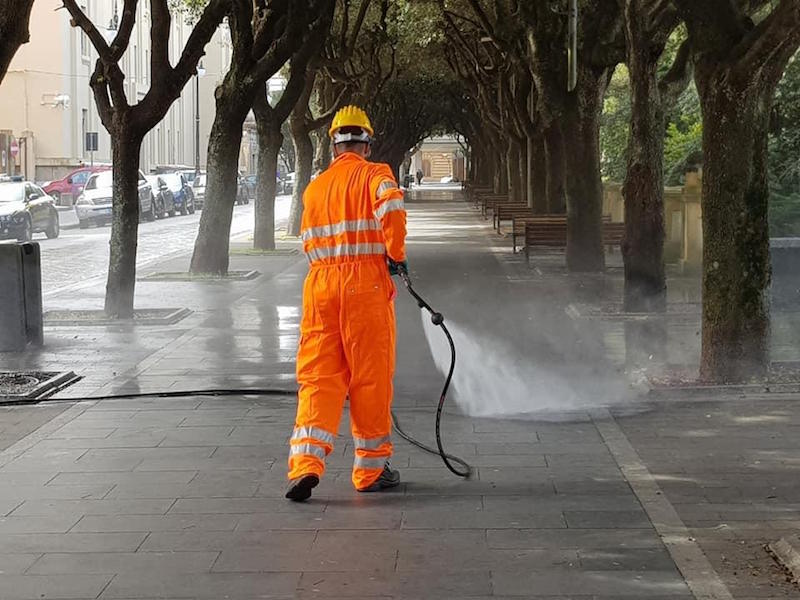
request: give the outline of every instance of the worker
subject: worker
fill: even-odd
[[[296,368],[299,386],[297,415],[290,441],[289,486],[286,497],[294,501],[307,501],[325,471],[325,457],[332,451],[346,397],[350,403],[350,417],[355,453],[351,482],[359,492],[381,491],[399,485],[400,474],[389,465],[392,452],[390,411],[395,363],[395,325],[394,300],[397,291],[391,276],[407,268],[405,252],[406,216],[402,193],[388,165],[368,162],[374,132],[366,113],[356,106],[346,106],[336,113],[329,131],[335,157],[330,166],[309,184],[304,194],[301,237],[310,268],[303,288],[303,310]]]

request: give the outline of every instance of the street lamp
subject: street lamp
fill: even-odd
[[[196,68],[195,95],[195,178],[199,177],[200,171],[200,121],[199,98],[199,79],[205,75],[205,69],[201,59]]]

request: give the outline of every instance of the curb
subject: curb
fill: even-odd
[[[784,537],[777,541],[766,545],[766,549],[775,559],[788,573],[793,583],[800,583],[800,536],[796,535]]]

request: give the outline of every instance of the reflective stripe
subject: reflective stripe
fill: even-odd
[[[376,217],[381,218],[387,213],[395,211],[404,210],[404,201],[401,199],[393,199],[385,202],[375,210]]]
[[[383,468],[387,461],[387,457],[364,457],[356,455],[354,461],[354,467],[368,469],[383,469]]]
[[[333,445],[334,439],[334,435],[320,428],[311,426],[312,427],[297,427],[295,428],[291,437],[292,440],[299,440],[308,438]]]
[[[385,245],[381,243],[375,243],[371,244],[342,244],[334,246],[312,248],[306,252],[309,261],[320,260],[326,258],[345,256],[372,255],[385,255],[386,252]]]
[[[377,197],[379,198],[385,192],[391,189],[395,189],[398,187],[396,183],[389,180],[387,180],[379,185],[377,192]]]
[[[308,443],[303,444],[290,445],[290,456],[301,455],[311,455],[324,460],[326,456],[325,448]]]
[[[353,437],[356,449],[376,450],[385,443],[389,443],[391,439],[389,435],[373,438],[363,438]]]
[[[334,224],[308,228],[302,232],[301,237],[302,241],[308,241],[314,238],[328,237],[346,232],[355,232],[375,230],[381,230],[381,223],[375,219],[362,219],[360,220],[346,220]]]

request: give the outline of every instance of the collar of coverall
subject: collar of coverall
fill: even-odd
[[[333,163],[340,162],[346,159],[351,160],[355,160],[362,161],[366,162],[366,158],[362,156],[357,153],[351,151],[347,151],[334,158]]]

